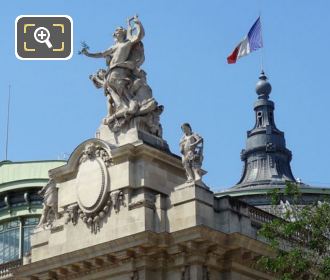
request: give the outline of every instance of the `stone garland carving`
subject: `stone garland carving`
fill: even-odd
[[[65,216],[65,224],[68,224],[70,222],[74,225],[76,225],[78,222],[79,215],[78,214],[78,209],[79,209],[78,205],[71,205],[66,209]]]
[[[109,198],[106,203],[106,204],[102,209],[102,210],[97,213],[90,215],[91,214],[86,214],[83,210],[79,209],[78,210],[78,214],[81,220],[89,227],[90,227],[92,233],[96,233],[99,231],[100,227],[100,223],[101,221],[106,215],[109,211],[112,205],[112,201],[110,197]]]
[[[78,222],[79,217],[91,230],[91,233],[97,233],[100,229],[100,225],[101,221],[105,218],[107,214],[110,214],[112,207],[115,211],[116,214],[120,211],[120,207],[126,205],[124,201],[125,197],[123,191],[117,190],[112,192],[108,195],[108,199],[102,209],[96,213],[90,214],[85,213],[82,209],[80,209],[78,205],[74,205],[70,206],[66,209],[65,216],[66,216],[65,220],[65,224],[71,223],[75,226]]]
[[[109,167],[112,161],[111,157],[108,154],[106,150],[105,150],[101,147],[92,143],[91,143],[86,144],[86,145],[82,155],[79,161],[79,163],[85,162],[85,161],[89,159],[93,159],[97,157],[101,158],[104,162],[107,168],[108,167]]]
[[[158,105],[157,101],[153,98],[152,91],[147,82],[146,72],[140,68],[144,61],[144,47],[142,41],[145,34],[143,26],[138,17],[135,16],[127,20],[127,29],[118,26],[113,35],[114,39],[114,45],[102,52],[94,53],[89,52],[89,47],[86,43],[82,43],[82,50],[78,53],[95,58],[105,58],[107,69],[101,69],[89,77],[97,88],[103,88],[105,96],[107,97],[108,113],[102,122],[109,127],[113,133],[120,132],[129,127],[133,122],[141,129],[161,138],[162,136],[162,129],[159,118],[164,108]]]
[[[124,199],[124,193],[122,191],[118,190],[117,191],[113,191],[111,194],[111,198],[113,205],[113,207],[115,211],[115,213],[118,213],[120,211],[120,207],[123,206],[125,206]]]
[[[201,167],[202,167],[203,155],[203,138],[196,133],[192,132],[192,129],[189,123],[185,123],[180,127],[184,133],[180,141],[180,150],[182,154],[182,162],[185,169],[186,170],[187,182],[188,183],[199,181],[201,181],[203,174]]]
[[[104,218],[109,215],[113,207],[116,214],[120,211],[120,207],[125,205],[124,201],[125,197],[123,191],[117,190],[109,193],[107,190],[107,183],[106,167],[109,167],[112,161],[111,157],[106,150],[96,143],[87,143],[83,151],[79,160],[79,170],[77,176],[78,183],[77,188],[77,195],[78,199],[77,204],[68,206],[65,210],[65,224],[71,223],[75,226],[80,218],[90,229],[91,232],[96,234],[100,229],[100,225]],[[100,181],[92,187],[96,187],[97,192],[91,195],[94,197],[89,201],[89,196],[86,196],[85,192],[90,188],[90,184],[97,182],[97,177],[93,178],[92,181],[86,183],[85,179],[82,181],[79,180],[81,174],[83,179],[86,176],[84,172],[88,172],[88,168],[90,167],[95,168],[94,174],[99,174]]]
[[[37,193],[43,197],[43,206],[42,215],[40,219],[39,223],[37,227],[42,227],[52,226],[53,222],[58,219],[59,216],[58,211],[58,191],[56,187],[56,183],[54,179],[50,178],[48,182],[48,183]]]

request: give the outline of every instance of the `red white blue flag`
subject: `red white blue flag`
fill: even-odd
[[[234,64],[240,58],[247,55],[256,50],[263,47],[262,35],[261,28],[261,24],[260,17],[258,17],[258,18],[249,31],[247,35],[237,46],[232,53],[232,54],[227,57],[227,60],[228,64]]]

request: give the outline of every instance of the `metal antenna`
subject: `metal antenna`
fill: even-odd
[[[10,107],[11,91],[11,85],[9,85],[8,88],[8,96],[7,113],[7,120],[6,137],[5,154],[5,160],[8,160],[8,148],[9,132],[10,115]]]

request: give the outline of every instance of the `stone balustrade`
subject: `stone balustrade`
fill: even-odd
[[[19,259],[12,261],[1,264],[0,265],[0,279],[9,279],[12,275],[12,274],[11,270],[16,268],[22,265],[22,259]]]

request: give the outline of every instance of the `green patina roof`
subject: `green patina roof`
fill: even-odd
[[[10,189],[18,187],[22,187],[37,186],[43,185],[46,180],[48,180],[48,170],[64,165],[67,161],[57,161],[54,160],[50,161],[40,161],[18,162],[4,161],[0,162],[0,192]]]

